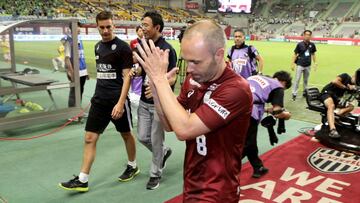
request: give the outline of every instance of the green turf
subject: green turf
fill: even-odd
[[[97,146],[97,155],[90,178],[90,191],[85,194],[64,191],[57,186],[58,182],[68,180],[72,174],[78,174],[81,161],[83,146],[84,124],[69,125],[61,131],[44,138],[28,141],[0,141],[0,152],[3,156],[0,160],[0,203],[4,199],[8,202],[112,202],[128,202],[135,203],[146,202],[153,203],[162,202],[182,192],[182,171],[185,146],[183,142],[178,141],[172,132],[167,134],[166,144],[174,149],[168,163],[160,187],[154,191],[145,190],[150,165],[151,155],[149,151],[139,143],[137,143],[137,161],[142,171],[133,181],[126,183],[121,183],[116,180],[125,167],[126,155],[123,142],[111,123],[108,128],[102,136]],[[333,77],[339,72],[350,72],[354,70],[355,65],[350,67],[350,62],[356,64],[355,53],[359,53],[358,47],[343,47],[324,45],[318,45],[320,70],[312,76],[311,83],[324,83]],[[26,60],[29,64],[20,66],[23,68],[28,66],[35,67],[43,67],[50,70],[41,69],[41,74],[66,80],[64,72],[51,73],[51,57],[56,56],[57,43],[21,43],[17,42],[16,46],[18,57],[18,63],[22,64]],[[270,74],[280,68],[288,68],[290,64],[290,57],[295,44],[284,43],[253,42],[265,59],[265,73]],[[310,127],[314,125],[294,119],[314,121],[320,117],[315,113],[306,110],[303,97],[295,102],[290,101],[289,93],[285,98],[286,105],[294,115],[292,120],[286,123],[287,133],[279,136],[280,144],[298,135],[299,127]],[[49,132],[56,127],[62,125],[65,121],[51,123],[23,128],[4,132],[0,132],[0,137],[27,137]],[[348,69],[336,70],[332,67],[334,74],[330,76],[330,70],[322,69],[324,63],[332,64],[319,53],[332,54],[331,48],[345,49],[340,53],[329,56],[338,58],[352,56],[354,61],[348,60]],[[266,128],[260,127],[259,131],[258,142],[260,153],[265,152],[272,148],[269,143]],[[93,54],[93,47],[96,42],[85,42],[85,53],[90,71],[94,74],[95,68],[95,60]],[[86,82],[83,102],[84,106],[88,103],[95,89],[95,79]],[[55,95],[61,106],[66,106],[67,98],[67,91],[63,90]],[[37,101],[40,97],[41,92],[23,95],[24,99]],[[324,79],[316,75],[321,73],[329,79]],[[174,45],[178,50],[177,42],[173,41]],[[42,96],[47,99],[47,94]],[[329,52],[323,51],[329,48]],[[134,132],[136,136],[136,128]]]
[[[312,71],[309,80],[310,86],[316,86],[320,88],[333,79],[339,74],[345,72],[352,74],[359,66],[360,62],[358,55],[360,52],[360,46],[343,46],[335,45],[317,44],[317,59],[319,66],[317,71]],[[290,71],[291,59],[296,43],[256,41],[247,42],[255,46],[263,57],[265,62],[264,69],[264,74],[270,75],[279,70],[285,70]],[[27,66],[35,67],[39,67],[47,69],[52,69],[51,57],[52,58],[58,55],[56,49],[60,42],[16,42],[15,46],[17,63],[22,64],[28,62]],[[295,102],[291,101],[291,92],[289,89],[286,93],[285,103],[286,107],[293,113],[293,118],[306,121],[314,122],[318,122],[319,118],[318,114],[304,109],[306,106],[304,98],[300,98]],[[91,76],[93,79],[96,71],[95,66],[94,46],[97,41],[84,41],[84,46],[86,61]],[[177,40],[169,41],[179,54],[180,47]],[[227,47],[231,47],[234,41],[228,41]],[[176,87],[176,93],[179,89],[179,86]],[[294,72],[290,73],[294,76]],[[302,82],[300,86],[302,90]]]
[[[353,72],[360,65],[360,59],[357,54],[360,53],[360,46],[345,46],[333,45],[317,44],[317,54],[319,66],[318,71],[312,73],[310,79],[310,83],[316,85],[323,85],[334,78],[338,74],[344,72]],[[278,70],[290,70],[290,63],[296,43],[269,42],[257,41],[252,41],[248,43],[255,46],[263,57],[265,62],[264,71],[265,74],[271,74]],[[38,66],[44,68],[52,68],[51,58],[57,56],[57,50],[58,42],[16,42],[15,46],[17,62],[22,63],[27,60],[31,66]],[[95,41],[84,41],[84,47],[86,60],[89,70],[92,75],[96,72],[95,67],[95,62],[94,49]],[[175,40],[170,42],[179,54],[179,42]],[[228,48],[234,43],[232,41],[228,41]]]

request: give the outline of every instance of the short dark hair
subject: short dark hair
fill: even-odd
[[[136,27],[136,31],[137,33],[140,28],[141,30],[141,26],[139,25],[137,26]]]
[[[106,20],[111,19],[112,21],[113,16],[111,12],[107,11],[103,11],[99,13],[98,13],[96,17],[96,22],[97,24],[99,20]]]
[[[190,20],[188,20],[187,23],[190,24],[194,24],[196,21],[192,19]]]
[[[235,29],[234,31],[234,35],[236,32],[239,32],[243,34],[243,35],[247,34],[243,31],[245,30],[239,29]]]
[[[312,35],[312,31],[310,30],[304,30],[303,34],[304,36],[307,31],[310,35]]]
[[[289,72],[283,71],[279,71],[274,73],[273,78],[277,78],[280,81],[286,82],[285,89],[289,89],[291,87],[292,83],[292,78]]]
[[[142,18],[143,20],[146,16],[147,17],[151,18],[153,26],[161,25],[160,26],[159,32],[161,33],[164,27],[164,22],[162,16],[158,12],[154,11],[149,11],[145,13]]]

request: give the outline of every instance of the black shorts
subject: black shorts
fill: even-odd
[[[321,102],[325,104],[324,101],[329,98],[332,98],[336,109],[336,107],[337,107],[340,101],[339,98],[332,94],[329,94],[329,93],[325,91],[326,92],[321,93],[320,98]]]
[[[99,134],[103,133],[110,121],[115,125],[117,131],[121,133],[130,132],[132,129],[132,117],[131,113],[130,102],[128,98],[127,98],[125,102],[124,108],[124,112],[121,118],[114,120],[111,116],[112,110],[115,105],[102,104],[101,102],[94,102],[92,99],[92,102],[86,124],[85,131],[93,132]]]

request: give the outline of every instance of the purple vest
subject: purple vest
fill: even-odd
[[[138,77],[133,77],[131,81],[131,91],[136,94],[140,96],[141,95],[142,83],[142,77],[140,76],[136,76]]]
[[[234,49],[234,50],[231,57],[232,66],[235,72],[236,73],[246,79],[251,76],[252,76],[252,72],[256,71],[256,59],[253,59],[251,63],[250,60],[250,56],[249,58],[248,53],[249,51],[247,46],[241,49]],[[251,50],[253,54],[254,52],[255,54],[256,50],[252,45]],[[230,56],[231,51],[231,47],[228,52]]]
[[[264,108],[265,104],[267,101],[272,90],[282,87],[281,83],[277,80],[269,77],[256,75],[257,76],[252,76],[246,79],[248,80],[253,97],[253,105],[252,114],[251,116],[258,121],[260,121],[263,115],[265,110]]]

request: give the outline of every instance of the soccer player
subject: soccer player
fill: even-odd
[[[129,71],[132,65],[132,53],[128,44],[116,37],[113,32],[114,26],[111,12],[103,11],[96,16],[97,27],[102,38],[102,40],[95,45],[95,53],[97,73],[97,80],[95,93],[91,101],[91,106],[85,129],[85,143],[83,156],[83,160],[79,176],[77,176],[67,182],[59,183],[60,187],[69,190],[81,191],[82,192],[88,191],[88,180],[91,167],[95,158],[96,148],[96,144],[100,136],[111,120],[120,133],[125,143],[128,156],[128,164],[126,169],[119,178],[119,181],[128,181],[134,178],[140,171],[136,164],[135,157],[136,153],[135,144],[135,140],[131,132],[131,113],[127,96],[130,84]]]
[[[2,48],[3,55],[5,62],[10,63],[11,59],[10,52],[10,45],[8,40],[7,40],[5,35],[2,36],[2,41],[0,45]]]
[[[311,42],[312,31],[306,29],[303,33],[304,40],[303,41],[298,43],[294,51],[294,55],[292,59],[292,61],[291,70],[294,71],[296,65],[296,73],[294,85],[293,87],[292,98],[295,102],[297,95],[297,93],[302,73],[303,75],[303,96],[305,96],[305,92],[308,85],[308,79],[310,75],[311,65],[311,61],[315,62],[314,63],[314,71],[316,71],[317,65],[318,65],[316,61],[316,54],[315,54],[317,50],[315,44]]]
[[[239,75],[240,75],[246,79],[247,78],[253,75],[259,74],[261,75],[263,71],[264,61],[263,59],[254,46],[248,45],[245,44],[245,32],[242,30],[238,29],[234,31],[234,39],[235,45],[232,46],[228,51],[228,55],[227,57],[232,66],[233,70]]]
[[[53,66],[54,68],[54,72],[55,72],[59,71],[59,67],[63,69],[65,68],[65,48],[64,46],[66,41],[65,38],[61,38],[60,43],[61,43],[58,48],[57,50],[59,55],[59,56],[52,59]]]
[[[330,131],[328,135],[332,138],[340,138],[341,136],[336,130],[334,114],[334,109],[339,108],[337,115],[344,115],[352,111],[355,107],[351,104],[347,104],[346,106],[341,107],[338,105],[341,98],[345,93],[346,91],[351,90],[356,90],[355,83],[355,73],[353,77],[346,73],[343,73],[339,75],[322,89],[320,99],[324,104],[327,110],[327,118]]]
[[[150,171],[150,178],[145,188],[152,190],[155,189],[159,186],[161,178],[166,161],[172,153],[171,148],[164,146],[164,128],[155,110],[152,93],[149,83],[148,77],[145,71],[142,71],[143,82],[140,100],[138,110],[138,140],[152,152],[152,161]],[[164,25],[162,16],[156,12],[151,11],[145,13],[142,19],[142,26],[146,40],[152,40],[159,49],[164,50],[169,49],[167,72],[176,67],[177,56],[175,51],[171,45],[161,35]],[[170,85],[174,85],[176,77],[173,77],[170,81]]]
[[[171,78],[176,73],[176,69],[167,74],[169,51],[159,50],[151,40],[149,48],[145,43],[143,49],[138,46],[141,56],[136,56],[150,78],[150,83],[157,112],[167,130],[174,131],[178,139],[186,142],[184,173],[183,202],[221,202],[234,203],[239,201],[239,188],[242,152],[251,115],[252,101],[252,95],[247,81],[233,72],[224,60],[226,39],[223,29],[213,21],[206,20],[196,22],[185,31],[181,46],[182,57],[188,64],[187,70],[189,74],[182,87],[180,95],[176,98],[172,91],[167,78]]]
[[[264,76],[258,75],[247,78],[253,95],[253,105],[252,112],[250,120],[250,125],[247,133],[246,144],[244,149],[243,156],[247,156],[248,159],[253,168],[253,173],[252,177],[258,178],[267,173],[268,169],[264,167],[262,162],[258,155],[257,138],[258,125],[264,113],[265,109],[265,104],[269,103],[273,104],[271,108],[266,109],[267,112],[272,113],[274,117],[287,120],[291,117],[291,114],[283,108],[284,106],[284,89],[287,89],[291,87],[291,77],[289,73],[284,71],[279,71],[274,74],[272,78]]]
[[[85,83],[89,78],[85,58],[84,49],[82,41],[78,37],[78,44],[79,66],[80,88],[80,95],[82,99],[82,97],[84,90]],[[73,40],[70,35],[66,35],[64,39],[65,39],[65,45],[64,43],[65,51],[65,66],[68,78],[72,83],[74,80],[73,76],[74,78],[73,55],[73,49],[72,51],[73,44]],[[68,103],[68,107],[74,107],[75,105],[75,87],[71,87],[70,89]],[[80,29],[81,25],[78,21],[78,27],[77,31],[79,35],[80,33]]]

